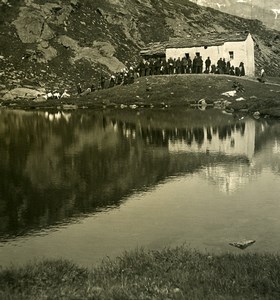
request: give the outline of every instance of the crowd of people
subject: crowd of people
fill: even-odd
[[[98,89],[110,88],[119,85],[123,85],[132,84],[136,78],[145,76],[160,75],[183,74],[198,74],[203,73],[210,74],[225,74],[239,76],[245,76],[245,70],[244,63],[241,61],[238,67],[233,66],[230,61],[220,58],[215,65],[208,56],[204,62],[202,56],[196,55],[193,60],[189,57],[177,58],[171,58],[167,59],[158,57],[156,58],[153,57],[141,60],[138,64],[123,68],[120,72],[116,72],[109,77],[102,73],[101,72],[99,82],[97,86],[93,85],[83,91],[80,84],[77,85],[77,93],[82,96],[90,93]]]
[[[95,91],[96,90],[102,89],[111,88],[117,85],[123,85],[132,84],[136,78],[140,76],[136,68],[131,66],[132,67],[122,69],[120,72],[117,72],[113,74],[109,77],[104,74],[103,71],[100,75],[100,79],[97,85],[93,84],[89,87],[83,90],[83,89],[80,83],[77,86],[77,94],[81,96],[83,96]]]
[[[226,74],[240,76],[245,76],[245,70],[244,63],[240,62],[239,66],[233,66],[230,61],[228,61],[224,58],[219,59],[216,64],[211,61],[209,56],[204,62],[202,56],[196,55],[192,60],[190,57],[176,58],[169,58],[167,61],[163,58],[154,58],[144,59],[139,63],[138,68],[139,76],[159,75],[172,74],[189,74],[193,73],[196,74],[205,73],[222,74]]]

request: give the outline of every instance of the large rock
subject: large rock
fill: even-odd
[[[37,58],[37,61],[40,62],[45,62],[49,61],[57,56],[57,51],[54,47],[50,46],[46,47],[46,44],[44,43],[40,43],[37,48],[38,50],[42,55],[42,56]]]
[[[41,40],[48,40],[52,39],[55,35],[54,33],[46,22],[44,17],[40,11],[33,8],[27,7],[22,7],[19,16],[13,23],[15,25],[19,37],[23,43],[36,43]]]
[[[97,41],[93,42],[92,47],[80,47],[78,42],[67,36],[63,35],[58,38],[58,42],[62,44],[64,47],[69,48],[74,51],[75,55],[72,59],[72,63],[73,63],[79,60],[84,59],[88,60],[93,65],[97,63],[104,65],[112,72],[118,72],[126,66],[114,56],[115,52],[115,48],[108,42],[99,42]]]
[[[65,35],[62,35],[58,37],[58,42],[66,48],[69,48],[75,51],[78,51],[80,47],[79,46],[77,41]]]
[[[30,100],[38,98],[41,96],[43,96],[45,93],[43,89],[37,90],[38,89],[24,88],[14,88],[5,94],[2,99],[4,100],[8,100],[25,99]]]

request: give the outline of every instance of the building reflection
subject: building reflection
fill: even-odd
[[[211,165],[204,168],[202,170],[200,173],[202,177],[206,179],[212,184],[218,187],[219,191],[227,194],[231,194],[242,188],[251,181],[257,177],[258,172],[253,166],[244,164],[235,164],[230,166],[220,165],[214,165],[216,166]]]
[[[254,156],[255,138],[255,128],[254,121],[249,121],[245,123],[239,123],[232,125],[227,125],[219,127],[207,127],[195,128],[179,131],[178,136],[174,139],[170,139],[168,146],[170,152],[188,152],[205,153],[209,152],[214,153],[223,153],[226,155],[246,156],[250,160]]]
[[[246,122],[239,122],[235,124],[218,126],[207,126],[183,128],[165,129],[137,126],[132,123],[113,120],[112,122],[115,129],[120,131],[127,138],[136,138],[136,136],[144,141],[146,145],[152,145],[160,147],[167,147],[169,152],[172,153],[184,152],[207,153],[220,153],[231,156],[244,156],[251,160],[254,154],[255,144],[255,124],[253,120],[249,120]]]
[[[132,136],[135,139],[137,135],[144,141],[146,145],[160,147],[166,147],[170,155],[185,155],[186,162],[188,154],[193,154],[200,155],[201,161],[200,171],[201,176],[217,187],[222,192],[228,194],[232,193],[243,187],[251,181],[255,179],[257,175],[262,169],[259,164],[255,164],[254,158],[256,150],[256,143],[266,131],[269,125],[265,123],[257,123],[250,118],[245,121],[218,126],[206,125],[208,126],[167,129],[160,129],[148,127],[144,128],[140,126],[138,128],[133,124],[122,122],[118,123],[114,121],[116,127],[128,138]],[[280,153],[280,142],[275,141],[274,145],[272,149],[273,153]],[[214,158],[209,160],[206,156]]]

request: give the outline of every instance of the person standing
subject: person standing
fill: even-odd
[[[174,67],[173,63],[173,59],[170,57],[167,62],[168,72],[168,74],[173,74]]]
[[[180,74],[181,72],[181,60],[179,56],[176,61],[176,74]]]
[[[197,73],[197,56],[195,56],[193,60],[192,69],[192,73]]]
[[[202,73],[203,65],[203,63],[202,56],[198,56],[197,59],[197,73],[200,74]]]
[[[105,82],[106,80],[104,75],[103,74],[102,72],[100,78],[100,83],[101,89],[104,89],[105,87]]]
[[[210,57],[208,57],[205,62],[205,66],[206,68],[205,73],[209,73],[210,71],[211,62]]]
[[[165,59],[162,59],[161,62],[160,73],[161,75],[168,74],[167,67],[167,63]]]
[[[162,60],[158,57],[155,62],[154,65],[155,63],[155,75],[160,75],[161,61]]]
[[[115,86],[116,77],[113,75],[111,75],[109,83],[109,88],[111,88]]]
[[[187,69],[187,73],[192,73],[192,61],[190,57],[188,57],[187,62],[188,62]]]
[[[150,62],[147,60],[146,59],[145,66],[145,76],[147,76],[151,75],[151,73]]]
[[[218,72],[219,74],[223,74],[223,61],[221,57],[217,62]]]
[[[150,64],[150,75],[156,75],[156,59],[154,58],[152,58],[149,60]]]
[[[265,81],[265,72],[263,68],[262,67],[261,71],[260,75],[261,74],[260,82],[264,83]]]
[[[239,66],[240,72],[240,76],[245,76],[245,69],[244,64],[242,61]]]
[[[230,74],[231,65],[230,61],[227,61],[226,66],[226,72],[224,73],[229,74]]]
[[[145,62],[143,58],[140,62],[138,67],[140,76],[141,77],[145,76]]]
[[[182,74],[186,74],[187,72],[187,70],[188,62],[186,57],[183,57],[181,61],[182,67]]]
[[[82,92],[81,84],[79,82],[77,85],[77,93],[79,94],[83,93]]]
[[[222,63],[222,69],[224,75],[226,72],[226,62],[225,58],[223,58]]]

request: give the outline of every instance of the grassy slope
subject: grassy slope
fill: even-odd
[[[230,254],[225,254],[218,256],[207,254],[203,254],[181,247],[177,248],[158,251],[145,251],[139,250],[125,254],[114,261],[106,260],[99,266],[91,270],[79,267],[67,261],[46,261],[28,265],[22,268],[13,268],[2,270],[0,274],[0,299],[31,299],[120,299],[261,299],[280,299],[280,257],[275,255],[245,254],[236,255]]]
[[[264,84],[250,78],[218,75],[192,74],[191,75],[157,76],[146,77],[137,79],[135,83],[127,86],[117,86],[113,88],[97,91],[83,97],[74,97],[70,99],[50,100],[46,102],[36,103],[32,101],[16,101],[12,102],[8,101],[2,102],[2,105],[7,106],[21,108],[55,108],[60,107],[64,104],[72,104],[81,107],[93,108],[114,107],[119,107],[122,105],[133,105],[149,107],[151,106],[160,107],[168,106],[173,108],[178,107],[188,107],[196,103],[201,99],[205,99],[207,103],[211,104],[215,101],[228,101],[232,103],[228,105],[236,111],[245,110],[251,113],[258,111],[262,114],[276,117],[280,117],[280,83],[269,81]],[[231,97],[221,96],[222,93],[233,90],[232,86],[234,81],[242,84],[245,90],[244,92],[238,92],[235,97]],[[245,101],[236,101],[239,97],[244,97]]]

